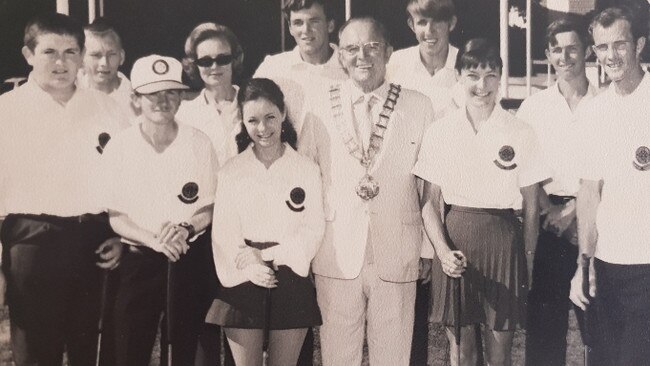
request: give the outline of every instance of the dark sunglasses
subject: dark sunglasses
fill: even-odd
[[[233,55],[229,54],[219,54],[214,58],[207,56],[198,59],[194,62],[197,66],[204,67],[210,67],[215,63],[219,66],[223,66],[231,64],[233,61]]]

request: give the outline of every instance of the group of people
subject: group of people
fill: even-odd
[[[312,364],[312,327],[319,326],[322,365],[361,365],[365,338],[371,365],[426,365],[429,322],[445,324],[452,365],[510,365],[514,331],[526,328],[526,365],[564,365],[570,300],[578,306],[576,310],[595,365],[650,365],[650,233],[646,227],[650,200],[644,192],[650,183],[650,125],[646,121],[650,82],[639,61],[649,29],[636,13],[625,7],[608,8],[594,16],[589,28],[569,20],[557,20],[546,28],[546,55],[558,79],[554,85],[527,98],[515,115],[499,106],[502,64],[497,47],[486,39],[471,39],[459,49],[448,44],[457,20],[452,0],[408,0],[408,23],[419,44],[394,52],[385,25],[370,17],[352,18],[338,28],[338,45],[328,42],[336,26],[327,0],[287,0],[283,11],[297,45],[293,50],[266,57],[252,79],[234,85],[242,71],[244,49],[231,29],[216,23],[200,23],[187,37],[183,61],[156,54],[137,59],[128,78],[118,71],[126,56],[119,35],[103,18],[83,28],[69,16],[51,13],[33,18],[25,28],[23,55],[32,69],[26,84],[0,97],[0,239],[2,246],[0,298],[9,304],[12,352],[15,365],[61,365],[65,350],[70,365],[148,365],[160,323],[174,365],[220,365],[219,327],[227,337],[225,364],[259,365],[267,348],[270,365]],[[593,51],[612,84],[601,92],[586,79],[585,60]],[[186,99],[183,73],[204,86],[193,99]],[[98,357],[98,322],[104,326]]]

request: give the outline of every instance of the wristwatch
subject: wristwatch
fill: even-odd
[[[188,239],[190,239],[194,237],[196,233],[196,231],[193,225],[187,222],[182,222],[178,225],[181,227],[187,230],[188,232]]]

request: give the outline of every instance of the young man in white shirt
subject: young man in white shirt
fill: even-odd
[[[102,214],[99,200],[100,172],[103,151],[110,138],[127,125],[126,118],[112,99],[97,91],[76,88],[75,80],[82,61],[84,38],[82,26],[69,17],[59,14],[44,14],[29,21],[25,30],[23,54],[27,62],[33,69],[26,84],[0,97],[0,108],[3,114],[0,142],[0,222],[3,247],[3,274],[7,276],[7,286],[13,358],[16,365],[61,365],[64,350],[70,365],[89,365],[95,363],[97,347],[97,327],[100,305],[101,272],[99,268],[112,269],[118,265],[123,247],[108,225],[107,217]]]
[[[121,38],[112,26],[103,18],[99,18],[84,28],[85,40],[85,51],[83,61],[84,66],[78,76],[77,82],[80,87],[99,90],[113,98],[122,108],[124,113],[128,115],[131,123],[135,118],[137,113],[131,101],[132,88],[129,79],[118,70],[125,60],[125,52],[123,48]]]
[[[329,36],[335,29],[335,22],[333,18],[332,9],[328,0],[288,0],[283,7],[284,15],[288,22],[289,30],[297,45],[293,50],[266,57],[256,71],[254,76],[258,78],[269,78],[279,85],[284,94],[290,120],[299,134],[303,116],[307,101],[313,100],[312,95],[321,95],[328,90],[330,86],[348,78],[338,62],[336,53],[337,47],[329,42]]]
[[[650,234],[647,223],[650,212],[650,197],[646,192],[650,182],[650,127],[647,119],[650,112],[650,79],[640,64],[640,56],[646,43],[647,25],[640,13],[647,12],[647,7],[636,11],[621,7],[613,7],[604,10],[595,17],[590,28],[594,43],[593,49],[611,82],[607,90],[599,94],[578,115],[578,133],[575,169],[582,181],[577,196],[578,240],[580,253],[594,258],[589,279],[589,294],[583,290],[584,277],[583,270],[588,263],[580,262],[571,283],[570,298],[577,306],[595,312],[598,319],[594,348],[605,365],[650,365]]]
[[[548,26],[546,34],[546,56],[556,73],[558,83],[527,98],[518,110],[517,116],[531,125],[535,131],[547,164],[554,172],[554,176],[544,184],[544,190],[540,190],[540,206],[544,214],[534,261],[533,282],[529,295],[526,340],[526,365],[566,365],[566,336],[568,329],[568,296],[571,278],[575,272],[577,255],[577,236],[575,198],[579,185],[571,164],[571,151],[575,143],[570,132],[575,126],[575,116],[595,95],[598,89],[589,83],[585,71],[585,59],[591,54],[586,26],[567,20],[558,20]]]

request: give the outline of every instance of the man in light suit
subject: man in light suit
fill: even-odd
[[[318,162],[322,174],[327,225],[324,241],[313,263],[319,305],[323,316],[323,325],[320,330],[323,365],[361,365],[365,324],[371,365],[408,365],[413,326],[415,291],[422,240],[422,223],[416,179],[410,172],[415,163],[426,125],[434,119],[430,100],[423,95],[385,81],[386,65],[392,50],[383,24],[371,18],[357,18],[347,22],[340,30],[339,60],[350,78],[343,83],[333,87],[307,115],[300,141],[300,150]]]

